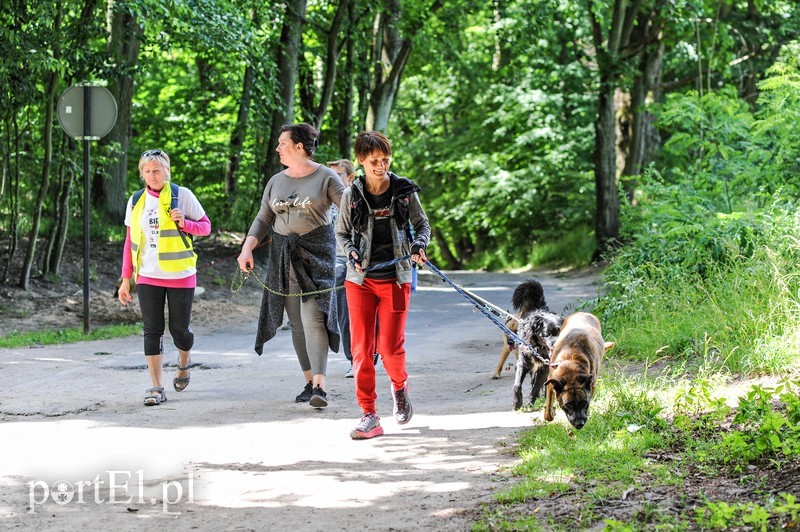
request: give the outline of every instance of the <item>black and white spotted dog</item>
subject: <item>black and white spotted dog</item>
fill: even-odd
[[[534,279],[529,279],[520,284],[515,290],[512,297],[512,304],[519,313],[517,335],[528,343],[541,355],[549,361],[564,319],[561,315],[551,312],[547,306],[542,285]],[[543,394],[543,386],[549,375],[549,365],[536,359],[528,346],[520,345],[517,359],[513,395],[513,409],[517,410],[523,407],[522,394],[522,385],[526,377],[530,374],[531,386],[529,405],[533,405],[537,398]]]

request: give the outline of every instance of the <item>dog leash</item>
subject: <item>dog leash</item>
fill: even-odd
[[[512,331],[497,319],[489,308],[498,309],[495,306],[476,296],[471,297],[464,288],[455,283],[428,260],[424,264],[429,270],[436,274],[463,296],[484,315],[488,318],[510,338],[514,341],[515,346],[522,345],[529,349],[535,359],[541,363],[549,366],[550,360],[542,355],[529,343]],[[296,297],[306,295],[313,295],[330,292],[343,288],[343,285],[316,291],[286,294],[274,290],[269,287],[256,276],[256,280],[268,291],[274,294],[285,297]],[[242,272],[238,265],[231,283],[231,292],[237,292],[240,288],[251,272]],[[367,268],[365,272],[371,271],[387,267],[411,258],[407,255],[389,261],[373,265]],[[234,288],[234,282],[238,282],[238,286]],[[480,305],[477,300],[481,301],[485,306]]]
[[[531,352],[533,357],[539,362],[546,365],[550,365],[550,360],[542,355],[533,346],[513,332],[496,318],[490,311],[480,305],[466,293],[464,289],[455,283],[437,268],[429,260],[424,263],[427,268],[437,275],[473,304],[476,308],[488,318],[510,338],[514,341],[515,346],[521,345],[527,347]]]
[[[498,318],[501,318],[507,320],[512,319],[518,322],[525,321],[506,311],[486,300],[480,297],[463,287],[463,285],[458,285],[465,294],[476,302],[482,304],[484,308]]]

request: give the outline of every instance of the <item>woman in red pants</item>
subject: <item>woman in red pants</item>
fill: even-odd
[[[392,382],[393,410],[397,424],[408,424],[413,414],[408,392],[404,337],[412,276],[412,260],[422,265],[427,259],[425,252],[430,236],[430,226],[417,194],[420,189],[416,184],[389,171],[392,152],[390,140],[378,131],[361,132],[355,140],[354,149],[359,164],[364,167],[365,176],[355,180],[342,196],[340,214],[336,223],[337,241],[349,260],[345,284],[350,320],[351,345],[357,401],[364,415],[350,436],[354,439],[366,439],[384,434],[375,405],[377,396],[373,353],[380,352],[387,374]],[[369,267],[403,259],[377,270]],[[376,333],[376,321],[381,324]]]

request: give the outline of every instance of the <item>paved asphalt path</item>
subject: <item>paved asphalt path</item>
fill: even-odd
[[[141,398],[148,383],[139,337],[32,348],[0,349],[0,365],[5,391],[0,400],[0,528],[56,530],[100,529],[139,530],[168,526],[172,529],[255,530],[275,529],[338,530],[357,528],[372,530],[468,530],[481,504],[512,483],[508,469],[516,461],[512,448],[519,432],[539,422],[540,413],[511,412],[512,370],[498,380],[489,379],[501,349],[501,332],[454,290],[425,271],[413,299],[407,329],[409,384],[415,417],[401,428],[393,421],[388,381],[380,363],[378,409],[387,435],[369,441],[352,441],[348,434],[360,416],[351,379],[343,378],[348,365],[343,355],[331,353],[328,375],[329,408],[321,412],[292,400],[304,385],[287,331],[279,331],[260,358],[252,351],[255,323],[250,317],[225,333],[197,331],[193,360],[202,366],[193,370],[190,387],[180,394],[171,390],[175,359],[174,347],[167,350],[167,402],[157,407],[142,407]],[[596,277],[539,274],[551,309],[569,314],[577,302],[596,296]],[[501,307],[509,308],[512,289],[530,274],[447,272],[455,281]]]

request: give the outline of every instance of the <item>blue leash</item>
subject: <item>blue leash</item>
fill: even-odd
[[[529,349],[533,356],[541,363],[546,365],[550,365],[550,360],[539,353],[533,346],[513,332],[496,318],[496,317],[483,307],[479,305],[465,292],[463,288],[456,284],[430,262],[426,261],[424,265],[430,270],[436,274],[444,281],[451,285],[455,290],[467,299],[480,311],[505,333],[508,337],[512,339],[516,345],[522,345]]]
[[[466,293],[464,289],[451,280],[428,260],[424,265],[455,289],[459,293],[467,299],[509,337],[513,340],[516,345],[522,345],[529,349],[534,357],[541,363],[549,366],[550,360],[542,355],[530,344],[508,328],[501,322],[489,311],[478,303]],[[411,259],[408,255],[389,261],[373,265],[364,270],[367,272],[391,266],[401,261]]]
[[[410,259],[410,255],[407,255],[402,257],[394,259],[393,260],[373,265],[363,271],[368,272],[388,267],[396,264],[404,260]]]

